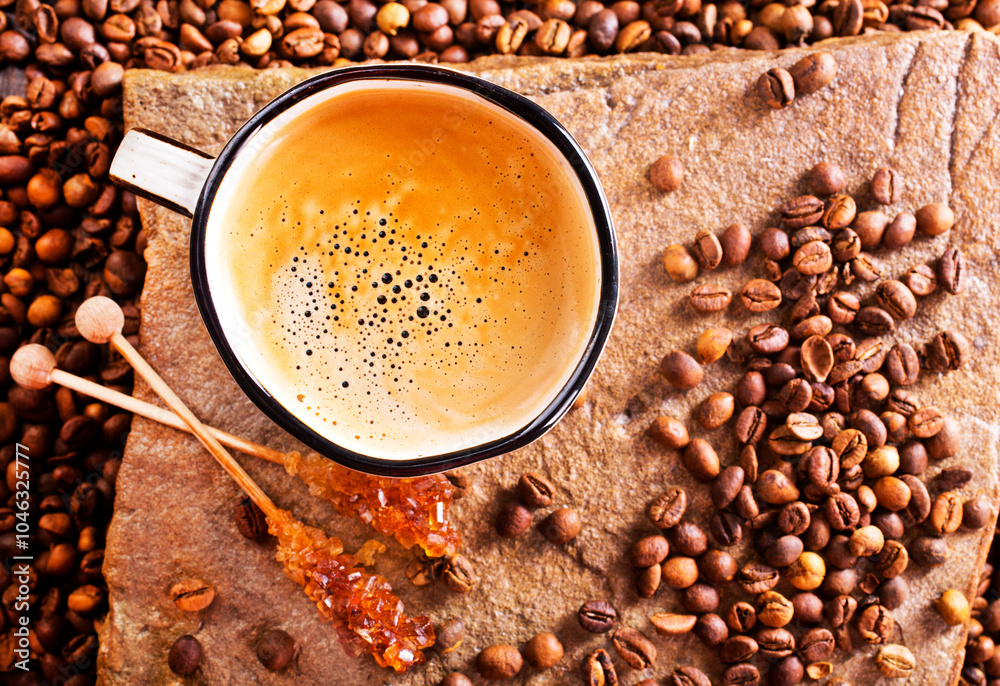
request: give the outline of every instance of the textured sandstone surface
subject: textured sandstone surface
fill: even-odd
[[[195,631],[205,650],[202,668],[189,684],[435,684],[451,669],[469,673],[478,650],[495,642],[521,644],[540,630],[557,632],[568,650],[562,662],[546,674],[527,669],[510,684],[578,684],[577,666],[583,653],[610,645],[609,637],[584,634],[573,613],[588,598],[607,598],[619,609],[622,621],[651,635],[661,655],[652,671],[640,675],[618,661],[622,684],[663,677],[677,664],[695,663],[719,679],[720,665],[693,637],[667,639],[653,635],[648,614],[681,607],[669,588],[648,600],[637,599],[625,553],[632,541],[652,531],[644,513],[647,503],[668,485],[683,485],[690,494],[689,516],[707,530],[708,489],[691,481],[675,454],[659,448],[644,435],[649,422],[661,412],[688,420],[695,405],[712,391],[732,389],[738,370],[727,361],[711,366],[702,385],[686,394],[673,390],[655,373],[660,357],[674,346],[693,352],[696,336],[706,328],[727,324],[739,334],[766,316],[747,318],[736,304],[727,313],[695,318],[685,299],[692,285],[671,285],[660,264],[661,248],[673,242],[689,242],[699,228],[719,231],[738,219],[758,233],[774,222],[780,201],[805,190],[804,173],[820,160],[836,161],[845,169],[849,191],[869,210],[868,181],[876,169],[889,163],[906,178],[906,192],[891,212],[946,200],[957,210],[957,227],[944,237],[919,238],[899,255],[882,254],[892,275],[937,258],[949,245],[961,245],[971,265],[967,291],[957,298],[935,293],[893,338],[918,343],[947,326],[962,331],[972,345],[971,365],[947,375],[925,374],[914,392],[960,419],[966,447],[959,457],[929,466],[927,482],[942,468],[962,461],[976,466],[976,475],[961,494],[997,497],[1000,379],[996,350],[1000,296],[1000,233],[994,228],[1000,205],[994,186],[1000,155],[999,44],[990,37],[957,33],[915,34],[830,42],[841,69],[833,85],[779,112],[761,106],[751,87],[762,70],[794,63],[802,53],[760,54],[729,51],[698,58],[626,57],[578,61],[483,59],[467,69],[535,99],[562,121],[589,154],[604,183],[615,216],[622,259],[621,305],[615,330],[590,386],[589,401],[544,438],[521,451],[467,469],[476,486],[451,511],[482,581],[472,594],[456,597],[442,587],[414,588],[401,573],[410,556],[392,541],[374,568],[389,577],[410,613],[465,617],[468,638],[460,649],[401,676],[377,669],[370,658],[348,659],[297,586],[283,575],[268,544],[252,544],[238,535],[231,516],[238,490],[193,439],[136,418],[126,451],[105,562],[112,610],[101,637],[102,684],[178,683],[166,666],[166,652],[176,636]],[[296,442],[266,420],[239,392],[209,340],[196,309],[188,273],[188,220],[143,203],[149,270],[143,297],[142,352],[206,422],[251,439],[289,450]],[[217,70],[185,76],[129,71],[126,80],[126,122],[160,131],[212,153],[255,110],[308,72]],[[985,531],[953,534],[949,563],[932,571],[909,569],[910,601],[898,611],[896,640],[911,647],[920,662],[911,679],[891,682],[935,686],[953,680],[962,661],[964,628],[948,628],[932,609],[932,599],[949,585],[971,591],[991,535]],[[583,512],[583,533],[565,547],[550,545],[536,529],[513,541],[496,539],[491,522],[522,472],[542,470],[558,485],[555,506],[572,506]],[[371,535],[362,525],[337,516],[279,468],[240,456],[240,460],[280,506],[343,537],[350,551]],[[284,627],[302,647],[294,665],[274,675],[259,665],[252,651],[261,630]],[[213,606],[199,615],[180,614],[166,595],[171,584],[186,575],[208,579],[218,592]],[[646,175],[651,162],[666,152],[679,156],[688,170],[683,188],[669,196],[653,191]],[[838,651],[836,672],[858,685],[880,682],[868,646],[848,658]],[[710,278],[738,289],[758,264],[752,259],[743,269],[718,270]],[[715,444],[725,463],[734,459],[732,433],[691,431]],[[739,593],[723,588],[724,609]],[[149,389],[137,383],[137,395],[150,399]]]

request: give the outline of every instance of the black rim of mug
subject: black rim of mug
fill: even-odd
[[[296,85],[267,104],[233,135],[217,158],[198,199],[191,230],[191,273],[197,304],[215,346],[235,381],[257,407],[286,431],[322,455],[350,469],[388,477],[412,477],[445,471],[511,452],[530,443],[547,433],[568,411],[584,387],[600,357],[614,321],[619,291],[618,254],[610,209],[596,173],[580,146],[551,114],[527,98],[479,78],[454,70],[422,64],[379,64],[345,68],[321,74]],[[517,431],[484,444],[441,455],[398,460],[375,457],[350,450],[320,435],[284,407],[256,380],[230,346],[211,298],[206,268],[205,239],[210,208],[222,179],[239,153],[262,127],[293,105],[318,92],[355,80],[387,80],[422,81],[461,88],[505,109],[533,127],[553,143],[574,170],[584,190],[595,223],[600,251],[602,283],[597,316],[588,344],[569,380],[540,415]]]

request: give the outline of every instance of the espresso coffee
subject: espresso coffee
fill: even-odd
[[[407,81],[356,82],[301,102],[256,133],[223,179],[209,216],[206,244],[210,290],[230,345],[262,387],[315,432],[352,451],[378,458],[401,459],[450,453],[506,436],[531,422],[554,400],[583,356],[596,320],[601,285],[600,256],[594,221],[579,180],[552,143],[508,111],[458,89]]]

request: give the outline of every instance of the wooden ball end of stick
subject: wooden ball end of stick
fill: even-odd
[[[102,296],[95,296],[83,302],[77,310],[75,318],[77,329],[84,338],[92,343],[101,344],[108,342],[112,335],[121,331],[124,325],[124,315],[119,305],[109,298]]]
[[[12,378],[20,386],[30,389],[42,389],[50,384],[50,374],[56,366],[56,360],[51,351],[41,345],[35,344],[28,344],[18,349],[11,358],[9,362],[9,370]]]

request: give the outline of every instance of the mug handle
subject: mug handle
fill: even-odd
[[[112,162],[109,175],[114,183],[134,193],[188,217],[192,218],[202,189],[216,159],[203,152],[165,136],[148,130],[135,128],[126,133]]]

